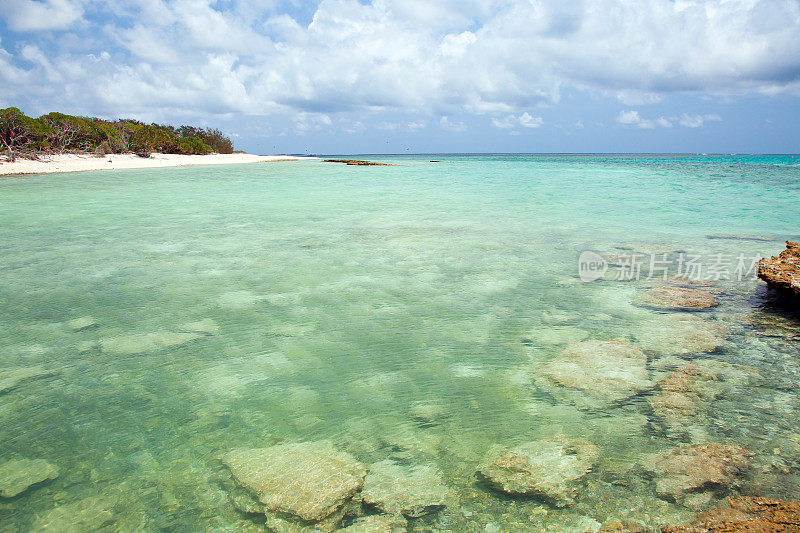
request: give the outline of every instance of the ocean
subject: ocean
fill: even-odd
[[[749,494],[800,500],[800,343],[797,309],[771,293],[753,273],[756,260],[782,252],[785,239],[800,239],[800,156],[588,155],[433,155],[353,156],[395,166],[351,166],[313,161],[92,172],[0,178],[0,461],[45,459],[59,475],[0,501],[0,532],[31,531],[49,524],[82,523],[103,531],[262,531],[266,516],[241,512],[232,502],[219,457],[233,449],[325,440],[366,465],[388,460],[405,468],[424,466],[436,470],[449,493],[444,504],[408,522],[414,531],[586,531],[618,519],[651,526],[683,523],[728,495]],[[510,495],[476,472],[492,451],[542,441],[589,443],[597,453],[575,484],[575,499],[564,507],[550,494]],[[706,442],[746,448],[751,473],[683,492],[661,488],[647,457]],[[654,286],[700,291],[715,305],[684,308],[665,305]],[[684,380],[677,390],[664,384],[677,376]]]

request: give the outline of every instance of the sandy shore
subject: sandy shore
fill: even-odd
[[[284,156],[262,156],[250,154],[181,155],[175,154],[154,154],[149,158],[142,158],[132,154],[114,154],[99,158],[89,155],[63,154],[64,155],[43,156],[41,161],[18,159],[14,162],[0,161],[0,175],[51,173],[59,173],[80,171],[122,169],[168,167],[179,166],[233,164],[282,161],[295,161],[300,158]]]

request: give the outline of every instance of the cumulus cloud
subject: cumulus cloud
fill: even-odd
[[[621,111],[617,116],[617,122],[621,124],[646,129],[651,129],[656,127],[671,128],[676,123],[681,126],[691,128],[695,128],[702,127],[705,122],[716,121],[722,121],[721,117],[715,114],[695,115],[691,115],[684,113],[679,116],[669,118],[662,116],[655,119],[648,119],[641,117],[637,110]]]
[[[621,111],[617,117],[618,122],[625,125],[633,125],[642,128],[653,128],[654,126],[652,121],[643,119],[639,114],[638,111],[632,110],[627,111]]]
[[[692,128],[702,127],[706,121],[722,121],[721,116],[713,114],[699,115],[690,115],[683,113],[678,120],[678,121],[681,126]]]
[[[510,115],[504,118],[496,118],[492,119],[492,123],[495,127],[507,129],[519,127],[530,128],[539,128],[544,122],[541,117],[535,117],[526,112],[519,115]]]
[[[43,1],[31,0],[4,0],[0,5],[0,15],[12,30],[17,31],[60,30],[68,28],[81,18],[83,14],[82,2],[75,0],[47,0]]]
[[[633,3],[603,0],[573,2],[506,0],[321,0],[311,11],[310,24],[282,6],[300,4],[275,0],[217,2],[210,0],[110,0],[102,3],[83,0],[2,0],[0,16],[15,34],[15,45],[0,53],[1,66],[17,81],[7,88],[6,100],[37,94],[55,108],[66,102],[93,113],[140,114],[155,109],[167,114],[242,114],[303,113],[329,116],[333,113],[397,111],[449,116],[470,113],[491,115],[495,126],[506,129],[540,127],[543,121],[526,110],[559,102],[564,89],[588,92],[632,106],[656,103],[672,92],[704,94],[768,94],[800,90],[800,4],[795,0],[643,0]],[[617,121],[641,128],[704,124],[708,116],[643,118],[626,111]],[[440,127],[458,130],[458,123],[447,120]]]
[[[449,117],[443,116],[440,120],[440,124],[441,128],[447,131],[458,133],[463,132],[468,130],[467,126],[463,122],[457,121],[455,122],[451,121]]]

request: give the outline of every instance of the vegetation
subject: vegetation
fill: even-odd
[[[0,109],[0,148],[5,151],[8,159],[12,161],[15,157],[36,158],[41,154],[62,153],[93,153],[99,156],[104,156],[110,153],[135,153],[143,157],[149,157],[152,152],[160,153],[183,154],[233,153],[233,142],[218,129],[152,124],[145,124],[136,120],[124,119],[112,121],[95,118],[75,116],[52,112],[35,119],[26,116],[18,108]]]

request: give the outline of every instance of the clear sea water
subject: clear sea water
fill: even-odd
[[[389,458],[439,467],[453,498],[444,510],[412,523],[416,530],[469,531],[564,531],[613,518],[637,520],[652,526],[685,521],[694,513],[657,497],[650,483],[632,473],[641,456],[691,442],[660,430],[643,394],[607,409],[582,409],[544,393],[534,385],[536,369],[564,348],[558,341],[538,342],[542,335],[568,325],[590,339],[643,339],[642,328],[673,314],[633,305],[633,297],[652,283],[647,280],[582,282],[577,274],[579,253],[696,255],[707,265],[720,253],[736,267],[737,259],[775,255],[800,234],[800,156],[440,155],[371,157],[397,166],[348,166],[318,161],[76,173],[0,178],[0,372],[39,365],[48,373],[0,394],[0,462],[21,457],[45,459],[60,468],[60,477],[0,503],[0,532],[27,531],[55,506],[73,511],[93,496],[113,498],[113,518],[101,522],[106,531],[261,531],[264,519],[239,513],[217,481],[218,456],[232,448],[328,439],[367,463]],[[684,353],[683,359],[724,362],[757,377],[732,384],[697,423],[702,440],[740,444],[755,452],[759,470],[741,491],[783,498],[800,498],[800,349],[800,323],[791,306],[768,293],[751,275],[714,281],[721,305],[696,315],[730,329],[723,346],[710,353]],[[557,510],[538,500],[502,496],[475,480],[475,467],[492,444],[510,446],[558,434],[598,444],[602,456],[576,506]],[[183,344],[168,335],[208,318],[219,328]],[[675,357],[651,348],[647,353],[653,383]],[[74,332],[67,321],[89,316],[94,326]]]

